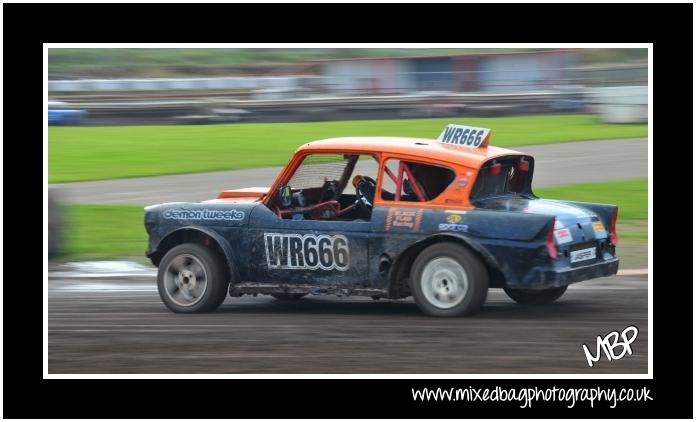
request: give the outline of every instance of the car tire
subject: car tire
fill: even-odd
[[[429,316],[448,317],[469,315],[478,311],[486,300],[489,284],[489,278],[487,270],[477,255],[464,246],[450,242],[442,242],[427,247],[417,256],[411,271],[410,284],[411,292],[420,310]]]
[[[524,305],[540,305],[549,304],[555,301],[563,295],[567,289],[567,286],[560,287],[542,290],[511,289],[504,286],[505,293],[512,299],[519,304]]]
[[[162,300],[171,311],[179,313],[194,313],[211,311],[217,308],[224,300],[227,294],[229,279],[229,272],[223,258],[217,252],[194,243],[187,243],[176,246],[166,253],[159,264],[157,282],[159,294]]]
[[[279,293],[278,294],[274,294],[270,295],[272,296],[276,299],[285,301],[298,300],[307,295],[303,293]]]

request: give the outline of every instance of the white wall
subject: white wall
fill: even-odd
[[[586,91],[586,99],[596,114],[598,114],[602,121],[610,123],[623,123],[646,122],[648,118],[648,91],[647,86],[618,86],[614,87],[604,87],[588,88]]]
[[[110,91],[166,90],[237,89],[286,88],[291,88],[299,86],[301,77],[291,76],[281,76],[277,77],[243,77],[209,78],[144,79],[64,80],[48,81],[48,92]]]

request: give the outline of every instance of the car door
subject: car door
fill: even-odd
[[[258,282],[355,287],[369,280],[368,257],[369,253],[368,240],[370,236],[370,222],[357,220],[349,221],[300,220],[282,219],[266,206],[259,206],[252,211],[249,222],[251,241],[249,276],[253,282]]]
[[[372,227],[373,235],[370,239],[371,262],[369,267],[379,269],[371,273],[371,286],[378,288],[388,288],[389,268],[405,249],[432,233],[438,228],[440,223],[458,223],[457,217],[447,220],[444,212],[438,213],[430,204],[454,183],[455,173],[450,166],[422,160],[404,159],[397,157],[386,157],[380,169],[379,184],[380,197],[375,198],[375,203],[372,215]],[[450,224],[452,230],[462,229],[464,226],[457,224]]]

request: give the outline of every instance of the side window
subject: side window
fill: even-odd
[[[372,203],[375,195],[376,179],[378,172],[378,157],[370,155],[348,154],[328,154],[318,153],[305,156],[301,163],[275,196],[273,202],[267,205],[283,219],[304,220],[369,220],[371,216]],[[359,189],[361,197],[357,195]]]
[[[438,196],[451,184],[455,177],[455,172],[446,167],[435,165],[395,159],[390,159],[385,162],[381,196],[382,200],[395,201],[426,202],[434,199]]]

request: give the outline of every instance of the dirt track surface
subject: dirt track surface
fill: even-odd
[[[173,314],[164,307],[157,293],[154,277],[79,278],[48,275],[48,369],[51,374],[76,373],[298,373],[391,374],[416,373],[441,374],[494,373],[498,374],[557,373],[647,373],[648,331],[648,277],[613,277],[587,281],[572,286],[556,304],[538,307],[517,306],[499,289],[491,289],[482,312],[467,318],[433,318],[422,315],[411,299],[395,301],[312,295],[297,302],[280,302],[268,296],[228,298],[218,311],[207,314]],[[597,336],[623,330],[630,325],[636,326],[640,331],[632,346],[633,354],[611,362],[604,356],[591,369],[588,365],[581,345],[586,344],[595,351]]]
[[[166,202],[185,201],[200,201],[214,198],[221,190],[257,186],[270,186],[280,171],[279,167],[218,172],[137,178],[51,185],[61,189],[63,199],[68,202],[83,203],[98,203],[147,205]],[[648,177],[648,141],[644,139],[636,139],[588,141],[546,145],[520,147],[515,149],[535,156],[535,170],[533,187],[541,187],[588,182],[596,182]]]

